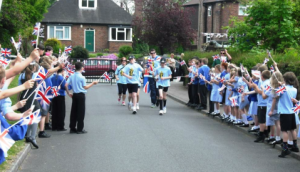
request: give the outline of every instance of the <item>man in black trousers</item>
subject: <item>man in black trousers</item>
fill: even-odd
[[[98,82],[99,81],[95,81],[88,85],[86,85],[85,77],[83,75],[82,77],[82,72],[84,69],[84,64],[80,62],[76,62],[75,65],[76,72],[71,76],[69,78],[65,86],[67,93],[72,99],[72,105],[70,119],[70,133],[84,134],[88,132],[82,128],[84,128],[85,107],[85,95],[88,89],[97,84]],[[68,87],[69,83],[71,85],[73,90],[73,94],[69,93]],[[77,124],[77,129],[76,127]]]

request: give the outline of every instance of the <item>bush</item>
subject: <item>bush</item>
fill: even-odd
[[[119,49],[119,58],[126,57],[128,57],[129,54],[132,53],[133,50],[131,46],[121,46]]]
[[[97,57],[97,54],[94,54],[90,53],[89,56],[89,58],[92,58]]]
[[[103,56],[103,53],[97,53],[97,56]]]
[[[77,46],[75,47],[74,47],[70,55],[71,58],[77,58],[88,59],[89,57],[89,53],[87,49],[82,47],[83,46]]]
[[[149,53],[149,45],[147,43],[139,41],[137,41],[133,44],[134,54],[142,54],[144,55]]]
[[[63,53],[65,47],[59,40],[55,38],[50,38],[52,39],[47,39],[44,43],[45,48],[47,46],[51,46],[53,49],[53,53],[57,53],[57,54],[59,53],[59,49],[61,49]]]
[[[104,54],[105,53],[109,53],[109,49],[103,49]]]

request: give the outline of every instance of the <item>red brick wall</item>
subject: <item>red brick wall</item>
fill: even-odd
[[[109,51],[112,52],[118,52],[120,47],[125,45],[128,46],[132,46],[132,42],[120,42],[110,41],[109,44]]]
[[[124,42],[114,42],[111,44],[108,40],[108,26],[104,26],[86,25],[82,25],[82,29],[80,26],[81,25],[72,25],[71,28],[71,40],[69,41],[62,40],[61,42],[67,46],[72,45],[73,47],[75,46],[79,46],[79,45],[84,47],[84,33],[85,29],[91,28],[95,30],[95,52],[100,52],[104,49],[109,49],[111,53],[112,52],[118,52],[120,46],[124,45],[128,45],[132,46],[132,43]],[[44,30],[45,36],[45,41],[47,38],[47,26],[48,25],[44,24],[45,28]]]

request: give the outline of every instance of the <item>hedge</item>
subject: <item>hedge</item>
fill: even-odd
[[[288,72],[294,72],[300,82],[300,50],[294,49],[288,49],[283,53],[281,53],[271,52],[273,58],[276,62],[278,65],[279,70],[283,73]],[[265,50],[253,50],[249,52],[245,53],[238,52],[236,51],[231,51],[229,48],[228,52],[232,57],[232,63],[233,63],[239,66],[240,62],[241,63],[250,71],[252,67],[259,63],[263,63],[265,58],[268,57],[268,56]],[[203,58],[208,58],[209,62],[208,66],[211,66],[213,61],[212,56],[220,53],[219,52],[203,52],[193,51],[189,51],[184,53],[185,55],[183,59],[188,63],[188,60],[196,56],[196,57]],[[267,64],[268,68],[269,67],[273,64],[271,58]]]

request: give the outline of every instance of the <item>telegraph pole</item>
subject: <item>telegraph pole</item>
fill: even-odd
[[[203,43],[203,38],[202,34],[203,30],[202,31],[203,27],[203,0],[199,0],[199,7],[198,22],[198,34],[197,32],[198,39],[197,46],[197,50],[200,51],[202,50],[201,46]]]

